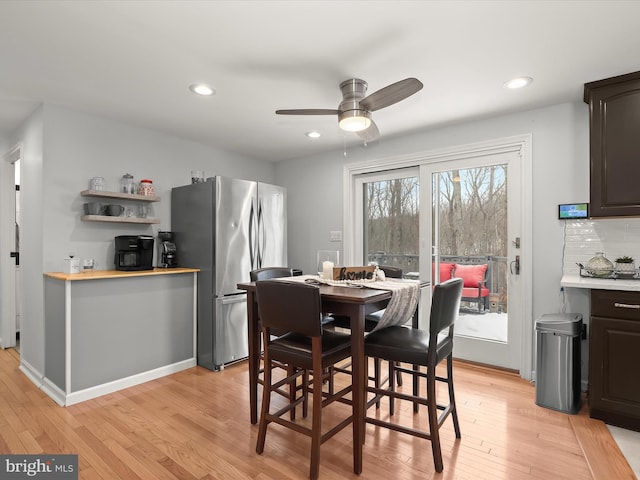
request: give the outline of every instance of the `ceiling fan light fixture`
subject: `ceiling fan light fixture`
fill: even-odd
[[[339,125],[341,129],[351,132],[359,132],[367,129],[371,124],[370,112],[363,110],[349,110],[339,114]]]

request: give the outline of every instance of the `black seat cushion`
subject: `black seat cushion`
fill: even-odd
[[[275,360],[309,370],[313,369],[312,360],[312,351],[311,338],[294,333],[289,333],[272,341],[269,346],[269,353],[272,360]],[[325,330],[322,334],[322,363],[323,367],[327,367],[349,357],[351,352],[351,337],[347,334]]]
[[[365,337],[365,355],[380,358],[387,360],[422,365],[427,365],[427,356],[429,344],[429,333],[424,331],[406,326],[393,326],[373,332]],[[452,350],[453,342],[449,337],[443,335],[439,340],[437,346],[437,361],[439,361],[447,356]]]

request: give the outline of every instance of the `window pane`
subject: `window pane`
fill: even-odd
[[[406,278],[419,278],[419,265],[418,250],[419,244],[418,177],[410,177],[371,182],[366,184],[364,190],[364,242],[365,262],[375,262],[380,265],[388,265],[402,268]]]
[[[481,338],[501,342],[507,342],[507,288],[508,284],[507,267],[507,216],[506,165],[495,165],[484,167],[453,170],[434,174],[434,204],[433,229],[435,250],[434,261],[434,281],[441,282],[453,276],[465,279],[460,315],[456,324],[456,335]]]

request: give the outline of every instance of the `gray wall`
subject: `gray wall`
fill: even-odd
[[[100,269],[113,269],[113,237],[124,234],[144,234],[157,235],[157,230],[170,230],[170,188],[190,183],[190,170],[196,169],[204,170],[207,176],[222,175],[275,183],[273,165],[154,131],[95,116],[50,105],[43,105],[12,136],[0,143],[7,146],[4,151],[19,143],[23,146],[22,176],[23,222],[21,262],[23,271],[23,314],[21,320],[21,358],[37,373],[44,373],[43,272],[65,270],[64,257],[72,253],[81,258],[96,258]],[[80,221],[84,199],[79,193],[88,188],[91,176],[104,176],[111,191],[117,189],[119,177],[130,172],[136,179],[151,178],[161,202],[153,203],[154,215],[162,221],[157,225],[113,224]]]
[[[38,372],[43,373],[44,351],[43,339],[44,335],[44,284],[42,275],[43,269],[43,224],[45,199],[51,194],[44,191],[43,177],[45,177],[43,155],[43,108],[39,107],[9,140],[9,149],[20,142],[21,146],[21,208],[22,214],[20,252],[22,285],[18,288],[23,292],[23,300],[21,306],[20,341],[21,359]]]
[[[346,163],[388,158],[524,134],[532,134],[533,208],[532,217],[533,265],[522,267],[533,269],[533,319],[524,319],[532,329],[533,320],[542,314],[560,311],[559,292],[562,273],[563,223],[557,219],[557,204],[589,200],[588,106],[582,102],[553,106],[435,129],[392,139],[384,137],[384,125],[380,125],[383,135],[379,143],[372,147],[356,147],[347,151],[346,158],[342,150],[307,158],[279,162],[276,166],[276,181],[288,189],[289,247],[289,264],[310,273],[315,270],[315,251],[322,249],[342,249],[342,243],[329,242],[329,230],[343,230],[343,168]],[[568,301],[581,313],[588,308],[581,293],[574,295],[570,291]]]
[[[169,229],[169,190],[174,186],[189,183],[190,169],[202,169],[208,177],[217,174],[258,180],[283,185],[288,189],[289,264],[309,272],[315,270],[315,252],[320,249],[342,249],[341,243],[329,242],[329,231],[343,229],[343,168],[346,163],[380,159],[524,134],[533,134],[533,266],[533,317],[530,323],[541,314],[559,311],[559,285],[562,269],[563,225],[557,218],[557,204],[588,200],[588,107],[582,103],[558,105],[420,132],[396,138],[383,137],[376,146],[350,148],[345,156],[342,150],[312,157],[280,162],[276,166],[153,131],[49,105],[42,106],[12,137],[3,142],[9,148],[21,141],[23,145],[24,216],[23,221],[24,291],[22,336],[22,358],[38,371],[43,372],[43,272],[63,270],[63,258],[73,251],[78,257],[96,257],[100,268],[110,268],[113,236],[120,234],[156,234],[159,229]],[[152,207],[162,223],[156,226],[114,225],[79,221],[83,200],[79,193],[93,176],[104,176],[110,186],[115,187],[120,176],[128,172],[139,178],[151,177],[162,201]],[[568,292],[569,311],[589,311],[586,296]]]

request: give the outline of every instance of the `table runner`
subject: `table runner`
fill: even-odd
[[[322,284],[326,285],[355,288],[369,288],[390,291],[392,295],[384,312],[373,331],[392,326],[407,324],[412,317],[417,307],[419,295],[419,280],[396,279],[390,278],[384,280],[368,281],[337,281],[321,279],[316,275],[301,275],[303,276],[284,277],[277,279],[284,281],[294,281],[308,283],[318,285]]]

